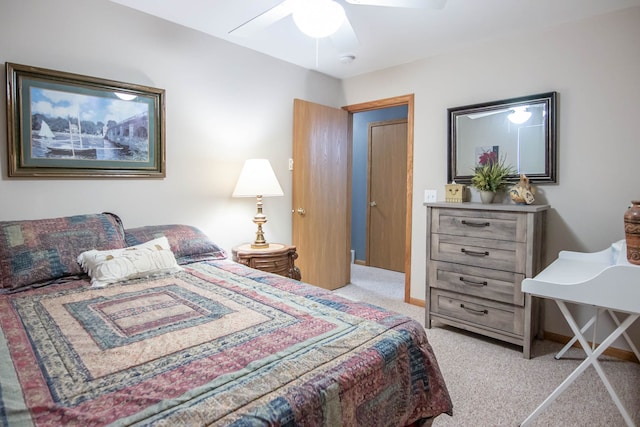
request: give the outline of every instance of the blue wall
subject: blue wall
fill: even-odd
[[[355,251],[355,260],[366,261],[366,227],[367,197],[368,139],[368,123],[407,118],[408,108],[405,104],[404,106],[393,107],[353,114],[353,139],[352,192],[352,224],[351,249]]]

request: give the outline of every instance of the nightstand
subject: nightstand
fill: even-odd
[[[295,260],[298,256],[295,246],[286,245],[278,243],[270,243],[268,248],[264,248],[256,249],[252,248],[250,243],[246,243],[232,248],[232,257],[234,261],[259,270],[276,274],[297,280],[301,280],[301,273],[298,267],[294,264]]]

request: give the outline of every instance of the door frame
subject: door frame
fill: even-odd
[[[349,122],[352,123],[352,115],[355,113],[381,109],[398,106],[407,105],[407,184],[406,207],[405,248],[405,283],[404,302],[422,306],[425,304],[418,300],[411,300],[411,256],[412,234],[412,216],[413,182],[413,158],[414,136],[414,94],[410,94],[400,96],[344,106],[343,109],[349,112],[350,116]]]

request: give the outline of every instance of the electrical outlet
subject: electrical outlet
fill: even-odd
[[[424,193],[424,202],[427,203],[433,203],[437,201],[437,190],[425,190]]]
[[[290,158],[288,162],[288,167],[289,171],[292,171],[293,169],[293,163],[294,163],[292,158]]]

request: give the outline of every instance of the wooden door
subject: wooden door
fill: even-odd
[[[405,268],[406,201],[407,181],[407,120],[399,120],[369,123],[369,130],[368,206],[367,237],[367,265],[390,270],[404,272]]]
[[[299,256],[295,263],[301,269],[302,281],[331,290],[344,286],[350,282],[350,249],[351,185],[350,162],[351,151],[349,142],[348,121],[349,113],[343,110],[295,99],[294,104],[292,199],[292,239]]]

